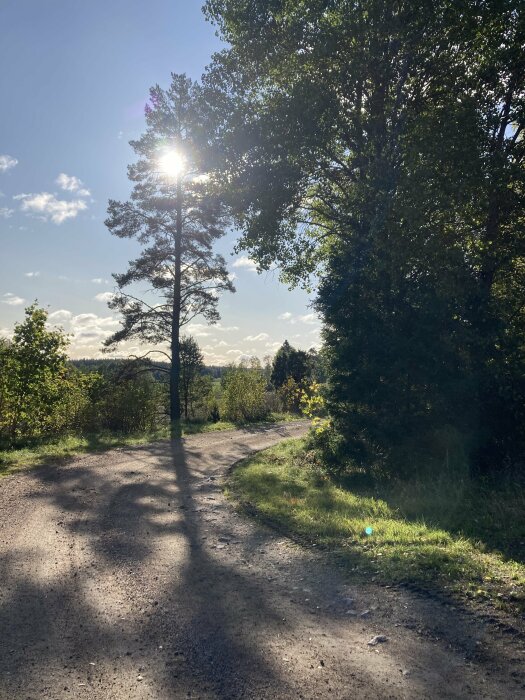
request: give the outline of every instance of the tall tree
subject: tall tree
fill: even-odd
[[[452,425],[483,450],[493,437],[498,414],[505,415],[496,443],[501,464],[511,445],[524,446],[517,427],[523,419],[525,392],[523,285],[523,128],[525,124],[524,13],[512,0],[463,1],[319,0],[311,2],[208,0],[205,8],[231,47],[217,56],[207,75],[211,129],[217,136],[217,153],[244,236],[240,243],[264,268],[277,261],[289,281],[303,281],[316,268],[320,278],[317,305],[323,316],[329,368],[329,407],[337,431],[367,460],[384,455],[403,442]]]
[[[157,85],[150,92],[150,101],[145,110],[147,129],[140,139],[129,143],[140,159],[128,168],[128,177],[134,184],[130,200],[123,202],[110,200],[106,224],[111,233],[121,238],[135,238],[143,247],[139,256],[130,262],[127,272],[114,275],[119,291],[109,303],[110,308],[120,311],[123,318],[122,327],[106,341],[107,348],[134,338],[151,345],[168,344],[170,349],[150,351],[164,354],[170,361],[170,416],[173,423],[181,418],[180,385],[180,329],[200,314],[211,324],[219,319],[217,305],[219,292],[235,291],[223,257],[213,252],[213,243],[223,235],[226,222],[225,211],[218,197],[211,192],[206,160],[198,138],[200,119],[197,87],[183,75],[172,74],[171,86],[165,91]],[[135,284],[147,282],[150,289],[139,297]]]
[[[308,356],[306,352],[298,350],[291,346],[286,339],[282,346],[278,349],[273,361],[271,377],[271,382],[275,388],[280,388],[290,378],[299,384],[310,375],[311,369]]]

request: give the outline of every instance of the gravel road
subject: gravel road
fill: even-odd
[[[524,653],[522,640],[460,609],[410,592],[354,583],[314,549],[303,548],[236,512],[221,494],[221,479],[230,465],[253,451],[305,432],[305,423],[278,427],[206,434],[78,459],[65,466],[48,466],[0,481],[0,699],[21,700],[78,698],[122,700],[197,698],[207,699],[380,698],[524,698]],[[387,641],[370,647],[367,643],[376,635],[386,635]]]

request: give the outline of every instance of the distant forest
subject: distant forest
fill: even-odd
[[[88,358],[80,359],[70,360],[71,364],[77,369],[82,372],[99,372],[104,375],[116,370],[129,364],[129,360],[113,358],[92,359]],[[227,368],[221,366],[212,365],[205,366],[201,372],[203,376],[209,375],[214,379],[220,379]],[[165,373],[152,368],[151,372],[155,379],[159,380],[163,379],[165,381],[167,378]],[[166,369],[170,368],[168,362],[155,361],[155,365]]]

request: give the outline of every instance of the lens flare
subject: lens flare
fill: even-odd
[[[184,171],[186,162],[184,156],[179,152],[175,150],[170,150],[160,157],[159,161],[158,161],[161,172],[168,177],[173,178],[179,177]]]

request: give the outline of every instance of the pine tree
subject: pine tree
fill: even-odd
[[[112,234],[122,238],[134,238],[143,246],[139,256],[130,262],[126,272],[114,275],[119,290],[108,305],[123,315],[122,327],[105,342],[108,349],[123,341],[135,339],[154,346],[168,344],[168,350],[148,350],[164,354],[170,360],[170,416],[172,423],[181,420],[180,387],[181,378],[180,357],[180,329],[199,315],[212,324],[220,318],[217,310],[218,294],[223,291],[235,291],[223,257],[212,252],[213,243],[223,235],[226,222],[224,207],[211,190],[206,164],[198,139],[199,115],[197,87],[184,75],[172,74],[171,86],[165,91],[157,85],[150,90],[150,102],[145,111],[147,129],[140,139],[129,143],[140,159],[128,168],[128,177],[134,184],[130,200],[123,202],[109,200],[107,225]],[[146,282],[150,290],[141,296],[135,294],[135,284]]]

